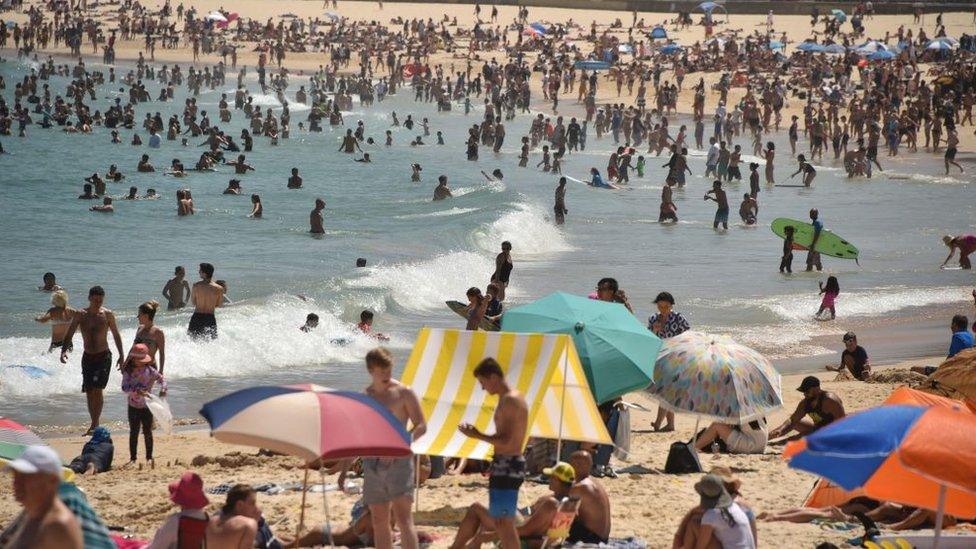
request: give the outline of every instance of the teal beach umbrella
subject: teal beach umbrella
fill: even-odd
[[[557,292],[534,302],[507,311],[502,318],[502,331],[525,333],[558,333],[571,335],[596,402],[602,403],[637,389],[644,389],[652,383],[655,360],[663,342],[637,320],[623,305]]]

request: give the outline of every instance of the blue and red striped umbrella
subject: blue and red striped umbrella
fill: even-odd
[[[398,420],[388,409],[371,397],[360,393],[334,390],[316,385],[307,384],[287,386],[259,386],[237,391],[205,404],[199,413],[210,423],[212,436],[224,442],[263,448],[296,456],[309,461],[317,459],[340,459],[352,457],[402,457],[410,455],[410,435]]]

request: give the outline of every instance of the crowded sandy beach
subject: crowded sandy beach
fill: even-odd
[[[0,306],[0,466],[0,547],[481,547],[603,546],[624,548],[885,547],[975,547],[976,363],[975,201],[976,10],[928,4],[853,2],[748,8],[731,1],[680,4],[675,12],[590,10],[523,5],[201,0],[180,2],[7,2],[0,14],[0,161],[7,176],[1,225],[6,303]]]

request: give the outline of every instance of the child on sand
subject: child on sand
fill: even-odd
[[[140,343],[134,345],[130,350],[127,358],[122,367],[122,391],[128,394],[128,416],[130,432],[129,438],[130,464],[136,463],[139,431],[142,430],[144,437],[147,462],[154,465],[153,454],[153,416],[147,405],[146,400],[156,382],[161,384],[160,396],[166,396],[167,384],[163,376],[152,366],[153,358],[147,345]]]
[[[792,249],[793,250],[795,226],[786,226],[784,230],[786,235],[784,239],[783,252],[779,269],[780,273],[785,273],[792,274],[792,268],[791,268],[793,257]]]
[[[823,320],[822,315],[825,310],[830,310],[830,320],[836,319],[835,307],[834,303],[840,292],[838,280],[835,276],[829,276],[826,283],[819,283],[820,290],[820,294],[824,296],[820,308],[815,316],[819,320]]]

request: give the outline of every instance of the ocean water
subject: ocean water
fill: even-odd
[[[939,237],[976,230],[975,180],[968,174],[944,177],[940,155],[881,157],[887,171],[871,180],[846,181],[839,163],[825,158],[812,189],[766,187],[760,192],[760,226],[748,228],[738,221],[737,206],[749,183],[727,185],[732,217],[728,233],[713,232],[714,202],[705,202],[704,153],[692,152],[687,188],[674,192],[681,220],[676,226],[656,222],[666,158],[648,158],[648,173],[620,191],[598,190],[570,181],[567,191],[568,222],[558,229],[549,220],[557,176],[517,166],[518,139],[528,131],[528,115],[506,124],[507,141],[500,156],[482,149],[480,162],[465,161],[463,139],[482,111],[437,113],[433,104],[415,104],[409,91],[343,115],[350,126],[363,119],[368,134],[381,143],[394,109],[400,117],[429,118],[432,133],[442,130],[448,145],[407,146],[422,129],[393,128],[395,147],[368,146],[373,162],[363,165],[336,151],[343,128],[310,135],[296,130],[308,107],[292,105],[292,137],[275,148],[259,137],[247,159],[257,170],[237,177],[226,167],[180,179],[134,171],[140,155],[147,152],[159,171],[175,157],[192,166],[201,152],[197,138],[187,148],[166,140],[158,150],[128,145],[133,131],[121,130],[124,144],[112,145],[104,127],[87,136],[29,127],[29,138],[5,137],[0,198],[0,290],[0,413],[34,424],[79,423],[87,419],[80,387],[80,336],[67,366],[48,353],[49,328],[32,320],[48,307],[49,294],[36,291],[44,271],[55,271],[75,307],[85,306],[88,287],[99,283],[107,290],[106,306],[117,312],[125,348],[132,342],[137,305],[156,298],[177,264],[186,266],[192,284],[199,261],[216,264],[216,278],[228,280],[232,305],[218,311],[220,338],[212,343],[195,343],[184,335],[190,312],[160,312],[156,322],[166,333],[170,401],[177,416],[194,416],[202,403],[230,390],[256,384],[310,381],[339,388],[357,388],[367,382],[361,357],[376,342],[354,333],[353,326],[364,308],[376,312],[375,330],[391,335],[390,346],[402,364],[420,326],[463,327],[462,320],[444,307],[445,299],[463,299],[468,286],[486,286],[501,240],[512,241],[515,264],[507,305],[517,305],[558,290],[587,295],[602,276],[616,276],[644,322],[659,291],[671,291],[694,328],[731,334],[776,359],[826,351],[809,342],[813,336],[855,329],[860,321],[909,314],[919,306],[948,306],[967,313],[971,272],[938,269],[947,252]],[[824,257],[825,272],[784,277],[777,272],[782,241],[767,229],[773,217],[804,218],[811,207],[819,208],[826,226],[860,247],[860,264]],[[77,200],[85,177],[114,163],[127,175],[122,183],[109,183],[110,194],[122,198],[130,186],[157,189],[159,200],[117,201],[115,214],[88,213],[89,201]],[[591,129],[586,151],[567,157],[563,173],[583,180],[594,165],[604,171],[612,140],[597,140]],[[831,273],[841,280],[837,322],[816,322],[817,284]],[[125,417],[117,372],[107,387],[106,420]],[[783,183],[794,170],[784,133],[771,137],[778,145],[777,181]],[[308,215],[317,196],[326,200],[324,237],[308,234]],[[174,192],[183,186],[193,191],[197,215],[177,218]],[[138,106],[137,121],[147,112],[180,113],[186,90],[178,90],[175,102]],[[433,204],[432,192],[439,174],[448,175],[455,198]],[[3,94],[11,104],[13,83],[29,69],[9,62],[0,69],[9,86]],[[264,220],[247,219],[250,193],[262,195]],[[201,94],[197,102],[217,119],[218,90]],[[297,330],[309,311],[321,316],[320,328],[308,335]],[[243,196],[221,196],[229,178],[242,178]],[[290,168],[299,167],[305,189],[285,189]],[[109,86],[99,90],[96,106],[104,111],[114,96]],[[236,137],[247,121],[238,110],[227,129]],[[486,181],[479,171],[504,170],[504,183]],[[423,165],[423,182],[410,183],[410,163]],[[256,95],[256,103],[281,110],[275,97]],[[51,78],[52,90],[62,93],[67,79]],[[47,372],[40,376],[16,365],[32,365]],[[803,254],[796,254],[794,269],[803,269]],[[354,267],[359,257],[368,259],[367,268]]]

